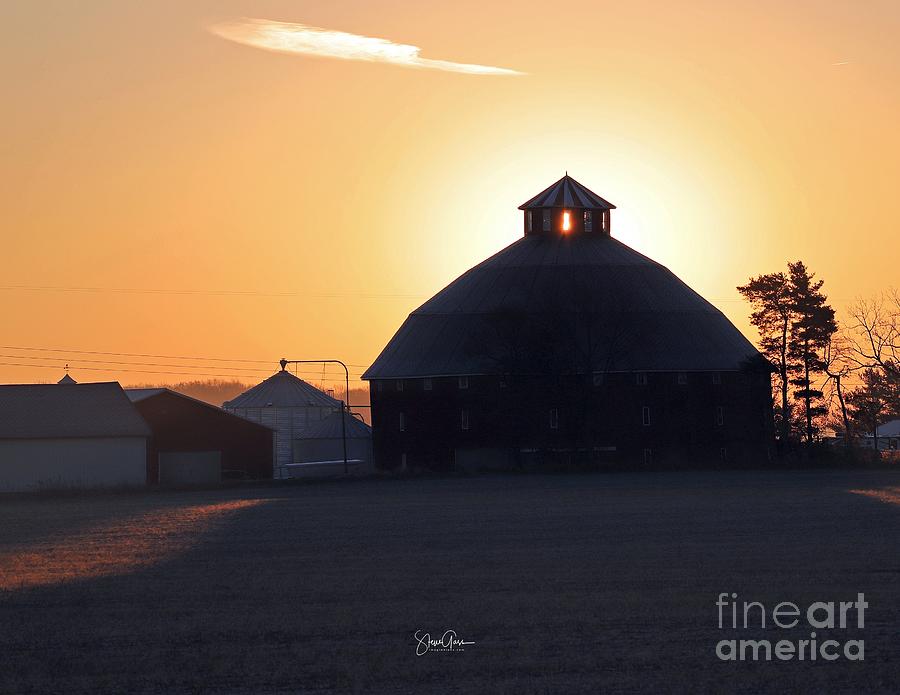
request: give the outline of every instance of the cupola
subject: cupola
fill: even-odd
[[[566,174],[566,175],[518,208],[524,212],[524,231],[526,236],[534,234],[550,234],[563,235],[584,233],[609,236],[610,232],[610,211],[616,207]]]

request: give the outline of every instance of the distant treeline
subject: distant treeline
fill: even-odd
[[[132,388],[167,388],[218,407],[252,387],[254,385],[237,380],[206,379],[208,380],[196,380],[173,383],[141,384]],[[351,407],[363,417],[367,423],[371,423],[369,409],[369,392],[367,387],[361,388],[351,388],[349,400]],[[344,389],[334,390],[333,386],[324,385],[320,383],[310,382],[313,386],[341,400]]]
[[[141,384],[129,388],[166,388],[216,406],[221,407],[224,402],[229,400],[252,387],[252,385],[236,380],[207,379],[209,380],[197,380],[172,383]]]

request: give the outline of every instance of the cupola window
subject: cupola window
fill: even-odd
[[[570,232],[572,225],[571,219],[571,215],[569,211],[564,211],[562,217],[562,232]]]
[[[586,209],[583,214],[583,224],[585,232],[592,232],[592,212]]]
[[[551,209],[543,209],[543,217],[542,230],[545,232],[549,232],[551,228]]]

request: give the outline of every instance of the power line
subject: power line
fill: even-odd
[[[192,295],[205,296],[255,296],[262,297],[347,298],[380,299],[411,299],[425,297],[419,294],[359,293],[321,293],[299,292],[271,292],[247,290],[198,290],[159,288],[135,288],[56,286],[5,285],[0,287],[0,291],[35,291],[58,292],[132,294],[148,294],[188,296]]]
[[[84,350],[36,347],[14,346],[6,346],[0,345],[0,349],[6,349],[26,351],[54,352],[63,353],[118,356],[148,358],[196,360],[213,361],[257,363],[264,364],[278,364],[278,359],[267,360],[231,358],[180,356],[152,354],[115,352],[91,350]]]
[[[72,360],[62,357],[45,357],[37,359],[51,360],[75,364],[88,363],[107,365],[143,366],[158,367],[167,367],[193,369],[205,369],[210,368],[206,365],[196,365],[164,364],[149,362],[113,361],[115,360],[98,360],[87,358],[79,358]],[[234,371],[270,372],[274,370],[261,369],[250,367],[240,367],[216,366],[216,369]],[[15,359],[36,359],[31,357],[20,355],[4,354],[0,354],[0,358]]]
[[[163,295],[182,296],[266,297],[283,298],[301,297],[305,298],[388,299],[422,299],[430,296],[423,294],[393,293],[367,293],[363,292],[349,293],[273,292],[249,290],[200,290],[157,288],[136,288],[57,286],[6,285],[0,287],[0,291],[16,291],[94,293]],[[732,297],[705,297],[708,301],[718,303],[744,303],[745,299]],[[829,297],[829,301],[840,304],[849,304],[852,300],[841,298]]]
[[[134,373],[165,375],[178,375],[196,377],[228,378],[232,379],[236,377],[253,378],[259,378],[253,375],[239,375],[231,374],[227,375],[191,372],[178,372],[124,369],[119,369],[113,370],[105,368],[95,367],[78,367],[78,371],[89,371],[108,372],[112,371]],[[57,365],[28,364],[0,362],[0,366],[27,368],[41,368],[58,370],[61,368]]]
[[[215,362],[235,362],[277,365],[278,359],[263,360],[257,359],[226,358],[216,357],[182,356],[139,353],[130,353],[92,350],[84,350],[37,347],[14,346],[0,345],[0,349],[27,351],[52,352],[71,354],[80,354],[144,358],[165,359],[195,360]],[[366,369],[369,365],[347,364],[351,367]]]
[[[19,355],[0,354],[0,358],[20,360],[33,359],[40,359],[57,363],[52,365],[38,365],[17,363],[3,363],[9,366],[40,366],[61,369],[66,365],[76,370],[87,370],[113,372],[144,371],[127,368],[134,367],[155,367],[166,368],[171,367],[172,371],[158,371],[149,373],[210,376],[201,372],[184,372],[176,370],[183,369],[227,369],[237,371],[242,373],[224,375],[220,374],[212,375],[223,378],[244,378],[257,380],[262,377],[258,374],[247,374],[242,372],[248,371],[261,372],[265,374],[272,374],[277,370],[264,370],[233,368],[214,365],[174,365],[154,363],[134,362],[108,362],[100,360],[79,359],[71,360],[61,357],[32,358]],[[300,371],[297,375],[302,375],[308,379],[321,376],[316,371]],[[323,382],[344,382],[343,377],[334,376],[330,378],[326,376]],[[90,363],[100,366],[91,368],[82,363]]]
[[[164,371],[152,370],[145,370],[122,368],[111,368],[76,366],[76,371],[117,372],[150,374],[174,376],[205,377],[227,379],[243,378],[250,379],[259,379],[258,375],[240,374],[217,374],[193,372]],[[31,364],[0,362],[0,366],[26,368],[41,368],[58,370],[63,368],[59,365]],[[351,378],[350,382],[361,382],[364,380],[357,378]],[[344,378],[336,379],[330,380],[343,382]]]

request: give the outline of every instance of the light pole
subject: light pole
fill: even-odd
[[[346,364],[339,360],[333,359],[311,360],[288,360],[283,357],[280,361],[281,369],[285,371],[287,364],[305,364],[310,363],[321,364],[328,363],[339,364],[345,370],[345,400],[341,400],[341,409],[340,413],[341,421],[343,453],[344,467],[345,476],[349,475],[348,474],[347,439],[346,434],[346,419],[345,408],[348,415],[350,410],[349,399],[349,371]]]

